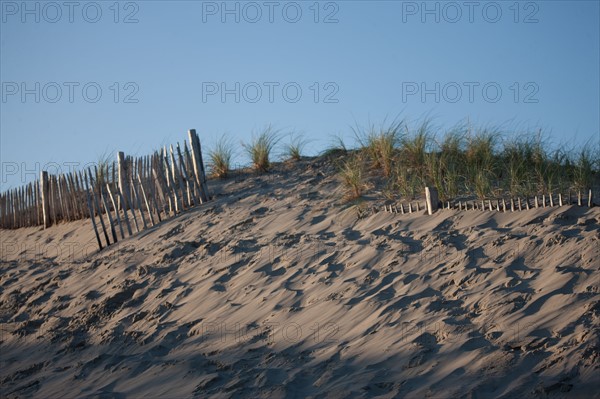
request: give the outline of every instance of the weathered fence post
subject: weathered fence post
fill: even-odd
[[[136,173],[135,168],[133,169],[131,178],[130,185],[132,189],[132,199],[133,209],[137,203],[137,206],[138,212],[142,222],[143,228],[144,229],[148,228],[147,227],[147,226],[143,213],[142,205],[139,193],[136,187],[136,183],[133,179],[133,173]],[[135,216],[135,210],[132,209],[132,212]]]
[[[200,189],[200,193],[202,202],[205,202],[209,200],[209,194],[207,186],[201,150],[201,145],[197,134],[195,129],[190,129],[188,132],[193,162],[194,170],[196,177],[196,181]]]
[[[118,166],[118,179],[119,189],[125,198],[124,197],[125,202],[120,205],[124,211],[130,207],[128,184],[127,173],[127,167],[124,152],[119,151],[117,156]]]
[[[428,214],[431,215],[438,209],[438,193],[437,189],[430,187],[425,187],[426,201],[426,205]]]
[[[186,205],[185,196],[185,190],[183,184],[183,180],[181,175],[179,172],[175,158],[174,152],[173,145],[170,145],[170,149],[171,169],[172,177],[174,184],[174,190],[177,191],[176,184],[179,186],[180,199],[181,203],[181,210],[185,210],[189,204]]]
[[[49,201],[49,190],[48,171],[42,171],[40,178],[40,188],[42,207],[43,215],[43,219],[44,229],[50,226]]]
[[[114,244],[118,241],[115,227],[106,198],[106,195],[104,195],[103,184],[104,182],[102,177],[98,174],[98,170],[96,166],[94,166],[95,176],[96,174],[96,180],[98,191],[100,205],[99,208],[103,206],[106,213]],[[106,245],[109,245],[108,241]]]
[[[56,208],[57,210],[56,201],[56,193],[55,191],[56,187],[55,180],[53,176],[49,175],[49,197],[50,201],[49,202],[49,206],[52,216],[52,223],[56,224],[57,222],[57,215]]]
[[[592,207],[593,203],[593,200],[592,189],[589,189],[588,200],[588,207]]]
[[[170,196],[169,202],[170,212],[175,214],[179,213],[179,201],[177,191],[171,176],[171,168],[169,164],[168,155],[167,150],[165,145],[162,152],[163,168],[164,175],[166,182],[166,186]]]
[[[170,202],[170,195],[165,187],[162,179],[163,177],[162,172],[161,174],[158,164],[158,160],[157,158],[155,165],[152,169],[152,174],[154,178],[157,193],[161,200],[162,205],[162,209],[165,213],[165,217],[168,217],[170,210],[169,206]],[[157,168],[160,172],[157,173]]]
[[[195,179],[193,180],[189,178],[187,171],[184,158],[182,154],[181,149],[179,143],[177,143],[176,148],[178,156],[180,169],[180,176],[183,176],[183,179],[186,183],[188,204],[191,208],[193,202],[194,205],[198,205],[199,201],[195,193],[194,187],[195,183]]]
[[[126,238],[125,237],[124,230],[121,223],[119,212],[119,210],[113,196],[111,192],[109,183],[106,183],[106,189],[112,204],[115,211],[115,214],[116,220],[120,230],[122,239]]]
[[[85,182],[85,189],[87,201],[88,209],[90,214],[90,218],[92,223],[98,246],[99,246],[99,250],[102,250],[103,248],[95,219],[93,201],[91,200],[90,193],[90,187],[89,187],[87,179],[83,180],[81,180]]]
[[[140,230],[135,213],[134,205],[131,198],[130,191],[128,176],[128,169],[125,157],[124,152],[118,152],[118,164],[119,196],[122,201],[120,201],[123,209],[126,221],[128,218],[127,211],[130,210],[136,231],[138,234]],[[128,227],[130,222],[127,222]]]
[[[88,172],[90,188],[90,193],[93,204],[99,219],[106,242],[106,245],[109,246],[110,242],[107,230],[102,215],[102,210],[100,206],[100,203],[94,189],[96,184],[92,176],[91,167],[88,167],[87,172]]]
[[[143,186],[142,180],[139,174],[137,174],[137,178],[140,186],[140,190],[149,215],[150,221],[152,226],[156,225],[155,224],[154,218],[152,214],[152,210],[149,204],[147,196]]]

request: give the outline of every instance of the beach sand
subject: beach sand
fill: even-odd
[[[430,217],[422,211],[404,215],[371,211],[376,203],[367,197],[360,205],[345,202],[333,166],[324,159],[308,159],[294,165],[280,164],[272,174],[208,182],[215,199],[98,252],[89,220],[48,227],[1,231],[0,320],[0,396],[52,398],[323,397],[433,398],[600,397],[600,208],[568,206],[511,212],[440,210]]]

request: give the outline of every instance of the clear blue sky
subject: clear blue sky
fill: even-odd
[[[429,114],[438,126],[447,127],[467,118],[475,124],[545,129],[556,142],[581,143],[600,135],[600,32],[599,1],[541,1],[457,2],[347,1],[325,2],[210,2],[194,1],[78,2],[67,6],[63,2],[1,1],[1,132],[2,190],[35,176],[20,169],[34,170],[47,163],[94,162],[103,154],[120,150],[141,156],[162,145],[184,140],[188,128],[197,128],[204,146],[210,146],[218,135],[227,131],[236,141],[248,140],[252,132],[270,123],[282,129],[302,131],[312,140],[310,151],[315,153],[330,144],[332,134],[352,135],[349,127],[355,123],[379,122],[399,114],[413,121]],[[20,167],[14,176],[13,165]]]

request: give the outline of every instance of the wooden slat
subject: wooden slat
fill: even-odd
[[[160,208],[164,210],[165,214],[165,218],[169,213],[169,202],[168,193],[165,186],[162,173],[160,170],[160,165],[159,158],[160,157],[156,156],[155,161],[155,165],[153,166],[152,173],[154,179],[156,190],[156,195],[161,203]]]
[[[154,218],[152,214],[152,210],[149,204],[148,199],[146,195],[146,193],[144,189],[142,180],[139,174],[137,176],[139,184],[142,197],[146,206],[147,211],[150,219],[151,225],[154,226],[155,224]]]
[[[97,183],[98,196],[106,214],[109,225],[113,239],[113,243],[116,243],[118,241],[114,222],[113,221],[109,207],[106,200],[106,196],[104,193],[104,181],[99,178],[98,172],[96,166],[94,166],[96,175]]]
[[[87,180],[84,180],[86,189],[85,188],[85,192],[87,200],[87,204],[91,220],[99,248],[99,250],[102,250],[103,248],[97,226],[95,218],[94,213],[93,201],[91,200],[90,191],[90,189]]]
[[[140,231],[139,225],[133,209],[133,204],[130,193],[128,173],[128,166],[123,152],[118,152],[118,165],[119,171],[118,175],[119,183],[119,192],[121,193],[120,197],[122,201],[122,209],[126,212],[129,208],[131,211],[132,217],[136,231],[136,233]]]
[[[120,213],[110,188],[110,184],[106,182],[106,190],[109,198],[113,207],[113,208],[115,215],[115,219],[119,228],[120,234],[121,232],[121,238],[124,239],[125,237],[125,233],[122,224],[120,216]]]
[[[178,207],[179,200],[177,195],[177,191],[176,191],[174,182],[171,176],[171,167],[169,163],[166,146],[163,149],[163,154],[162,158],[164,167],[164,175],[167,186],[167,189],[169,193],[170,213],[179,213],[179,205]],[[172,203],[170,202],[172,198]]]
[[[173,146],[171,144],[170,149],[171,170],[172,178],[176,190],[179,189],[178,197],[180,198],[181,210],[186,210],[187,206],[185,199],[185,191],[182,178],[177,164],[175,158]]]
[[[202,202],[206,202],[210,197],[207,186],[202,156],[201,147],[200,141],[195,129],[190,129],[188,133],[192,155],[196,180],[197,183],[200,188],[201,192],[201,198]]]
[[[133,198],[133,202],[137,207],[139,215],[141,219],[143,225],[143,229],[146,229],[147,227],[146,221],[143,215],[142,205],[141,202],[139,193],[137,189],[137,185],[135,181],[134,182],[133,179],[130,181],[130,185],[132,189]],[[132,170],[132,173],[134,173],[134,170]]]
[[[97,195],[96,196],[95,183],[92,175],[91,166],[87,171],[91,190],[90,197],[91,195],[93,205],[98,215],[103,234],[105,238],[107,247],[110,243],[109,236],[101,213],[102,213]]]
[[[158,202],[157,194],[156,181],[153,176],[153,169],[152,171],[153,163],[153,155],[148,157],[147,169],[146,174],[147,172],[147,179],[149,186],[150,190],[149,194],[159,223],[162,221],[160,213],[161,213],[161,208]]]
[[[185,182],[187,193],[188,206],[192,206],[192,204],[197,205],[199,204],[198,199],[193,191],[193,182],[194,180],[189,177],[185,166],[185,162],[183,157],[181,151],[179,143],[178,142],[176,147],[177,151],[180,169],[180,175],[182,175]]]
[[[51,224],[50,218],[49,201],[50,201],[49,194],[49,177],[47,171],[42,171],[40,178],[40,189],[42,206],[43,218],[43,222],[44,228],[48,228]]]
[[[77,201],[77,191],[73,181],[72,173],[68,173],[66,176],[66,180],[68,184],[69,189],[69,193],[68,197],[73,214],[73,220],[77,220],[80,219],[80,214]]]

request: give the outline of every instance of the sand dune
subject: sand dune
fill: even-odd
[[[342,202],[336,175],[326,160],[304,160],[295,168],[280,164],[272,175],[209,182],[216,199],[97,253],[89,222],[68,223],[45,230],[30,228],[3,232],[0,286],[0,394],[4,397],[161,397],[436,397],[510,398],[519,397],[600,397],[600,208],[566,206],[510,213],[443,210],[429,217],[422,212],[401,215],[370,211],[359,214],[357,206]],[[361,206],[369,210],[378,203],[367,198]]]

